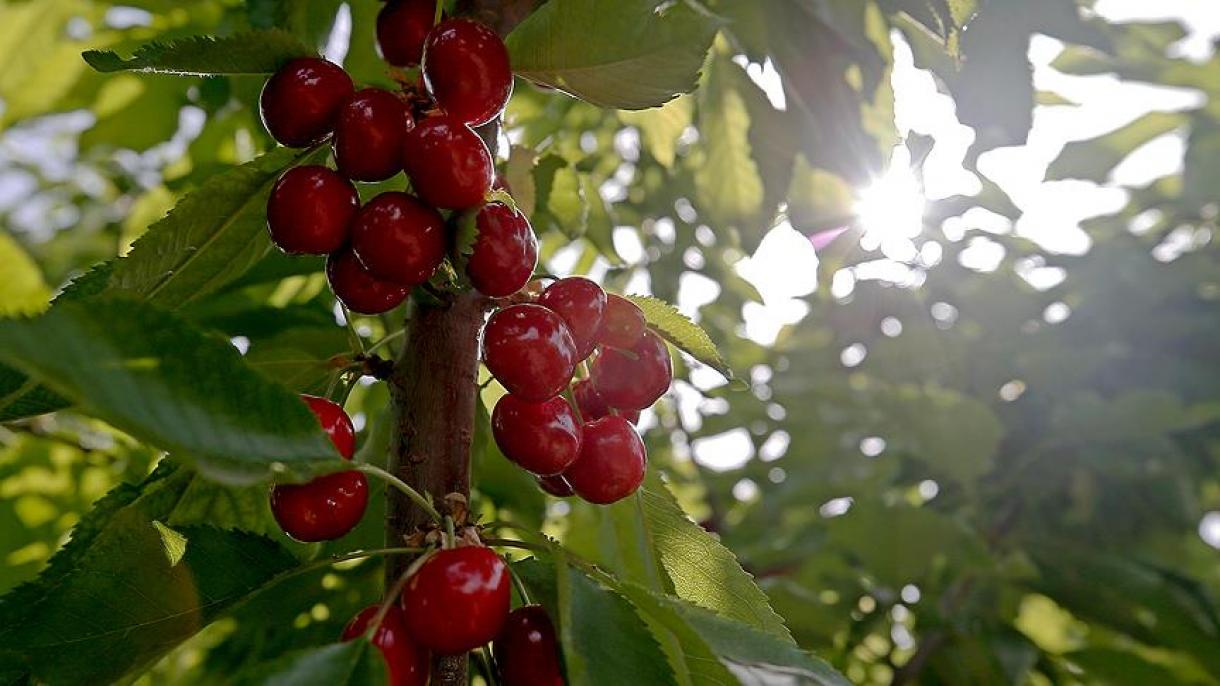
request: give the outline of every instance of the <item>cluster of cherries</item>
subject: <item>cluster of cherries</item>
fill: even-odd
[[[638,420],[639,411],[650,406],[667,391],[672,380],[672,363],[666,343],[646,326],[644,315],[634,302],[607,292],[587,278],[573,277],[556,280],[541,293],[536,302],[516,304],[498,310],[490,318],[483,331],[484,362],[491,374],[509,391],[497,402],[492,415],[493,437],[504,456],[535,475],[545,492],[561,497],[575,494],[594,504],[610,504],[634,493],[645,477],[646,449],[631,422]],[[573,380],[574,373],[591,357],[587,378]]]
[[[310,147],[332,137],[335,168],[308,164],[290,169],[276,181],[267,203],[267,224],[272,241],[285,253],[327,255],[326,272],[333,293],[351,310],[363,314],[379,314],[400,305],[412,288],[430,280],[454,242],[445,220],[463,212],[474,213],[479,235],[464,266],[469,282],[486,295],[499,298],[517,291],[529,280],[537,260],[537,243],[527,219],[503,202],[487,202],[495,177],[492,155],[474,129],[501,114],[512,92],[512,74],[506,47],[496,33],[485,25],[462,18],[449,18],[433,26],[434,0],[395,0],[386,4],[378,18],[377,35],[381,54],[394,66],[420,65],[423,85],[409,85],[396,92],[375,88],[356,90],[349,75],[339,66],[317,57],[290,60],[267,81],[259,99],[262,118],[269,133],[285,147]],[[381,192],[362,206],[354,182],[386,181],[402,170],[409,177],[412,193],[393,191]]]

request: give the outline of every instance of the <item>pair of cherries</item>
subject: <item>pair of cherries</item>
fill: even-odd
[[[541,488],[559,497],[575,494],[594,504],[610,504],[634,493],[645,476],[646,450],[631,422],[666,392],[672,380],[672,364],[666,344],[646,327],[644,316],[634,302],[608,293],[590,279],[572,277],[557,280],[542,292],[536,303],[515,304],[493,313],[483,331],[484,362],[491,373],[509,392],[498,401],[492,413],[493,438],[507,458],[538,477]],[[571,385],[575,406],[561,395],[570,385],[577,366],[595,354],[589,376]]]

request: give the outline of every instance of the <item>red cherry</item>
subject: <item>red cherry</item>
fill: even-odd
[[[537,475],[559,475],[580,455],[581,427],[568,401],[562,397],[555,397],[539,403],[521,399],[510,393],[500,398],[493,411],[492,418],[493,436],[497,445],[507,458],[523,468]]]
[[[352,180],[372,182],[388,179],[401,170],[401,146],[412,121],[403,102],[390,92],[373,87],[358,91],[346,100],[339,111],[335,126],[334,147],[336,164],[340,172]]]
[[[315,165],[294,167],[281,175],[272,188],[267,202],[267,226],[273,243],[284,252],[292,254],[326,254],[339,248],[347,241],[348,223],[359,207],[359,199],[356,189],[347,179],[326,167]]]
[[[403,163],[416,194],[428,204],[445,209],[463,209],[473,207],[483,202],[491,186],[494,170],[491,155],[481,138],[463,123],[446,116],[432,116],[420,122],[406,135],[403,148]]]
[[[518,304],[501,309],[491,316],[484,330],[484,361],[489,371],[507,390],[523,399],[538,402],[557,396],[570,380],[576,364],[575,344],[566,325],[560,317],[549,309],[533,304]]]
[[[305,394],[300,396],[314,414],[338,451],[343,458],[349,460],[353,458],[355,450],[355,428],[350,418],[342,406],[326,398]]]
[[[545,477],[537,477],[537,481],[540,488],[545,492],[556,497],[568,497],[575,494],[570,484],[563,475],[556,475]]]
[[[390,191],[378,195],[368,202],[356,215],[352,223],[352,248],[361,263],[374,277],[406,286],[414,286],[428,280],[444,258],[446,238],[444,220],[436,210],[406,193]]]
[[[445,112],[461,122],[476,126],[486,123],[502,112],[510,97],[513,84],[508,52],[503,42],[491,28],[476,22],[461,18],[446,20],[432,29],[425,41],[422,68],[428,91]]]
[[[424,42],[433,25],[435,5],[435,0],[391,0],[378,13],[376,24],[377,45],[382,58],[389,64],[400,67],[418,64],[422,57]]]
[[[387,610],[372,638],[372,642],[380,651],[387,665],[387,686],[426,686],[430,670],[430,657],[427,651],[410,639],[406,629],[403,611],[397,604],[393,604]],[[372,605],[359,612],[345,627],[340,638],[344,641],[353,640],[365,634],[380,609],[378,605]]]
[[[491,297],[504,297],[519,291],[530,280],[537,262],[538,250],[537,241],[532,228],[523,213],[515,212],[503,203],[496,202],[483,205],[476,218],[478,233],[472,252],[467,261],[466,272],[472,284],[479,292]]]
[[[354,87],[351,79],[341,67],[320,58],[300,58],[289,61],[266,82],[260,96],[260,107],[263,123],[274,139],[287,147],[306,147],[321,140],[332,130],[340,107],[346,98],[352,94]]]
[[[584,435],[580,457],[562,475],[568,480],[576,494],[588,501],[597,504],[609,504],[633,494],[642,482],[645,474],[646,456],[644,445],[636,431],[625,418],[618,416],[608,416],[585,424],[583,428]]]
[[[326,272],[329,284],[336,297],[349,309],[360,314],[379,314],[390,310],[399,305],[406,298],[410,291],[409,287],[378,279],[362,266],[350,249],[344,249],[329,256],[326,263]]]
[[[502,630],[493,643],[493,651],[503,686],[564,686],[558,646],[553,625],[544,609],[537,605],[527,605],[511,611]]]
[[[629,300],[615,294],[608,294],[606,307],[598,337],[601,344],[624,349],[632,349],[643,335],[646,329],[645,318],[639,307]]]
[[[596,346],[599,332],[607,304],[607,294],[597,283],[582,277],[570,277],[555,281],[540,296],[538,303],[560,314],[568,325],[577,344],[579,360],[585,360]]]
[[[672,381],[672,363],[667,346],[657,335],[649,331],[630,351],[630,355],[615,348],[604,348],[592,365],[590,377],[596,390],[611,407],[629,410],[641,410],[650,406],[667,391]]]
[[[640,415],[638,410],[625,411],[613,409],[598,392],[590,379],[584,379],[573,385],[573,395],[584,421],[590,421],[611,415],[616,412],[634,424],[638,422]]]
[[[422,565],[408,581],[402,596],[408,633],[419,643],[439,654],[448,655],[461,654],[491,641],[499,632],[508,614],[510,605],[510,576],[506,563],[493,551],[486,547],[471,546],[438,551]]]

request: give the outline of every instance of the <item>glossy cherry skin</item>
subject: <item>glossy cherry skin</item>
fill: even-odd
[[[264,125],[275,140],[288,147],[306,147],[321,140],[332,131],[341,105],[354,91],[353,81],[341,67],[320,58],[296,58],[285,64],[265,84],[260,96],[260,110]]]
[[[466,265],[466,273],[472,284],[479,292],[491,297],[504,297],[517,292],[529,282],[537,263],[538,247],[534,231],[523,213],[514,211],[503,203],[495,202],[482,206],[476,218],[478,235]]]
[[[428,91],[440,107],[450,116],[473,127],[484,124],[502,112],[511,96],[513,81],[507,48],[497,34],[488,26],[466,19],[456,18],[441,22],[429,33],[424,45],[422,71]]]
[[[672,363],[667,346],[657,335],[649,331],[630,351],[634,358],[614,348],[604,348],[592,365],[590,377],[597,391],[609,406],[625,410],[641,410],[650,406],[667,391],[672,381]]]
[[[579,360],[584,360],[591,354],[598,342],[598,336],[607,305],[607,295],[601,287],[591,280],[581,277],[571,277],[557,280],[544,290],[537,302],[561,315],[568,325],[577,344]]]
[[[560,395],[538,403],[522,399],[510,393],[501,397],[492,413],[492,432],[497,445],[507,458],[524,469],[540,476],[560,475],[579,455],[581,439],[581,425],[567,400]]]
[[[391,310],[403,302],[410,292],[410,287],[404,286],[377,278],[364,268],[350,249],[344,249],[329,256],[326,263],[326,273],[332,292],[348,309],[361,314],[371,315],[378,314]]]
[[[406,134],[412,123],[405,104],[391,92],[374,88],[367,88],[357,92],[345,101],[339,111],[335,126],[334,147],[336,165],[341,173],[353,180],[371,182],[388,179],[401,170],[401,148]]]
[[[305,394],[299,396],[314,414],[337,450],[344,459],[349,460],[353,458],[355,450],[355,428],[350,418],[342,406],[326,398]]]
[[[528,605],[512,610],[493,644],[493,650],[503,686],[564,686],[558,645],[554,627],[545,610],[539,605]]]
[[[412,640],[407,633],[403,610],[395,604],[390,606],[372,638],[372,642],[380,651],[387,665],[387,686],[426,686],[430,671],[430,657],[427,651]],[[380,609],[379,605],[371,605],[360,612],[346,625],[340,638],[344,641],[354,640],[365,634]]]
[[[510,392],[525,400],[540,402],[558,395],[570,380],[576,364],[576,347],[567,326],[560,317],[549,309],[533,304],[518,304],[501,309],[491,316],[484,329],[484,361],[489,371]]]
[[[643,443],[633,427],[625,418],[618,416],[609,416],[585,423],[580,457],[563,474],[577,495],[594,504],[611,504],[634,493],[645,477],[646,455]]]
[[[403,164],[415,192],[421,199],[434,207],[448,209],[465,209],[481,204],[491,187],[494,171],[492,158],[482,139],[464,124],[447,116],[434,116],[422,120],[406,135],[403,148]]]
[[[352,221],[351,230],[352,248],[362,265],[377,278],[406,286],[415,286],[429,279],[444,258],[446,238],[444,220],[437,211],[407,193],[390,191],[378,195],[361,208]]]
[[[582,379],[573,386],[573,395],[581,414],[582,419],[587,422],[617,413],[633,423],[638,422],[640,414],[639,410],[616,410],[609,405],[596,389],[590,379]]]
[[[606,306],[598,336],[599,342],[605,345],[629,350],[637,344],[646,330],[645,318],[639,307],[629,300],[614,294],[608,294]]]
[[[359,208],[359,197],[353,185],[341,175],[323,166],[307,165],[292,168],[280,176],[272,188],[267,203],[267,226],[272,242],[285,253],[322,255],[335,251],[347,241],[349,222]]]
[[[563,475],[556,475],[545,477],[537,477],[537,481],[540,488],[545,492],[553,496],[562,498],[574,495],[574,492],[570,484]]]
[[[446,655],[461,654],[491,641],[499,632],[509,612],[511,591],[510,576],[506,563],[491,549],[479,545],[438,551],[422,565],[408,581],[402,597],[407,629],[416,642],[439,654]]]
[[[382,58],[389,64],[400,67],[418,64],[422,58],[424,42],[433,26],[435,6],[435,0],[390,0],[378,13],[376,24],[377,45]]]

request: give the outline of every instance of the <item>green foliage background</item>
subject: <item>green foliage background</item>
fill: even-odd
[[[692,271],[716,282],[720,294],[696,313],[715,349],[658,305],[649,317],[698,358],[681,357],[681,376],[705,364],[736,372],[733,383],[682,385],[699,396],[697,422],[668,397],[646,435],[653,470],[642,495],[606,509],[546,500],[487,437],[488,388],[476,427],[476,510],[550,535],[522,534],[546,551],[518,568],[560,625],[572,683],[675,683],[843,683],[867,684],[1220,684],[1220,554],[1197,533],[1204,513],[1220,510],[1220,268],[1215,240],[1220,152],[1220,65],[1170,56],[1183,31],[1176,23],[1112,24],[1090,13],[1087,0],[706,0],[699,2],[549,0],[508,37],[518,73],[562,92],[519,84],[505,120],[504,170],[519,206],[530,215],[548,259],[563,249],[576,274],[597,268],[612,289],[644,281],[661,301],[677,302],[680,281]],[[326,556],[381,545],[380,499],[352,535],[326,546],[289,543],[269,520],[265,479],[299,477],[332,467],[332,454],[288,391],[323,393],[352,346],[315,261],[273,253],[262,229],[262,205],[273,178],[302,157],[275,147],[258,122],[256,99],[266,73],[286,57],[325,48],[341,11],[353,27],[344,63],[359,84],[391,84],[372,46],[377,0],[9,0],[0,4],[0,174],[19,199],[0,208],[0,554],[0,683],[145,683],[377,682],[363,648],[332,645],[346,619],[380,593],[377,561],[325,564]],[[1149,114],[1114,132],[1066,146],[1047,176],[1102,182],[1136,147],[1168,131],[1185,132],[1184,169],[1134,189],[1121,211],[1087,221],[1088,252],[1061,256],[1011,232],[997,235],[960,218],[977,207],[1016,221],[1021,211],[985,175],[979,194],[930,201],[916,256],[892,279],[870,277],[882,255],[860,246],[854,197],[901,144],[919,164],[930,142],[916,135],[901,142],[894,124],[893,37],[898,34],[956,103],[958,120],[976,130],[966,168],[985,151],[1026,141],[1035,102],[1057,101],[1035,90],[1026,54],[1036,33],[1066,42],[1055,69],[1191,89],[1202,95],[1193,109]],[[763,298],[734,268],[782,219],[818,241],[817,290],[803,299],[809,313],[766,346],[744,336],[743,308]],[[354,383],[348,405],[361,424],[361,460],[383,461],[389,431],[384,387]],[[691,442],[744,427],[752,459],[717,472],[691,460]],[[775,66],[788,104],[778,110],[748,75],[741,60]],[[958,256],[981,239],[1004,248],[995,270],[965,268]],[[366,346],[401,327],[398,314],[353,322]],[[634,231],[644,257],[630,263],[615,250],[615,227]],[[1064,270],[1061,283],[1039,290],[1025,277],[1031,267]],[[868,355],[846,367],[841,351],[858,344]],[[868,437],[885,438],[879,456],[860,454]],[[624,158],[615,142],[634,134],[640,146]],[[889,317],[903,324],[896,337],[881,332]]]

